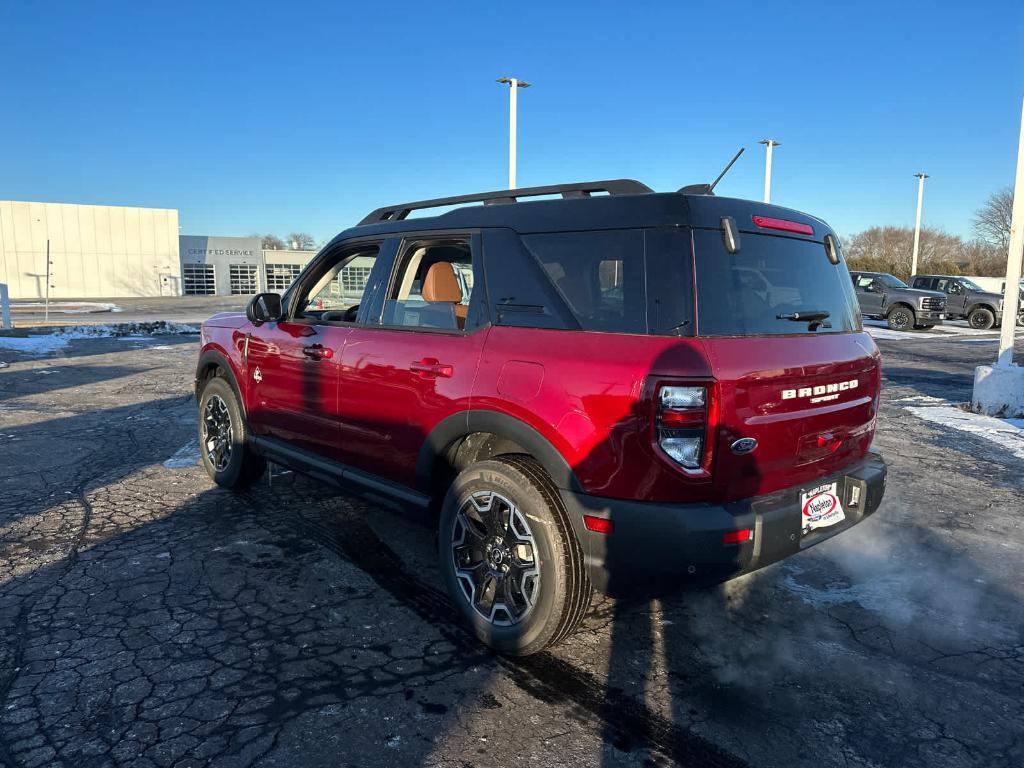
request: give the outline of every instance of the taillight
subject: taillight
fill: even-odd
[[[708,389],[704,386],[690,386],[662,385],[658,391],[656,432],[659,446],[673,461],[686,470],[700,470],[704,464],[708,422]]]

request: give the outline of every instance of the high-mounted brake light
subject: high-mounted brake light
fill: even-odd
[[[752,218],[754,224],[760,228],[773,229],[809,235],[815,234],[812,226],[803,223],[763,216],[753,215]]]
[[[706,386],[685,386],[665,385],[658,389],[656,427],[657,441],[663,451],[675,462],[687,471],[700,470],[704,462],[706,436],[708,420],[708,392]]]

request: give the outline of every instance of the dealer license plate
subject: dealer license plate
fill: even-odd
[[[846,519],[837,492],[837,481],[812,488],[801,493],[801,503],[802,531],[804,535],[815,529],[828,527],[839,523]]]

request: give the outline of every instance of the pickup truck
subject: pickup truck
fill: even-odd
[[[889,328],[894,330],[927,329],[941,323],[946,317],[946,295],[940,291],[914,289],[892,274],[873,272],[850,272],[862,315],[866,317],[886,320]]]

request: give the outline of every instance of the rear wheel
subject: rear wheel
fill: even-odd
[[[247,430],[241,407],[232,387],[224,377],[213,377],[202,390],[199,401],[198,439],[202,464],[215,483],[226,488],[241,490],[251,486],[266,470],[266,462],[254,453],[245,441]]]
[[[1018,312],[1017,319],[1017,326],[1024,326],[1024,305]]]
[[[981,307],[973,309],[968,316],[968,323],[971,328],[978,330],[988,330],[994,325],[995,321],[994,313],[986,308]]]
[[[887,319],[888,327],[893,330],[906,330],[912,328],[915,324],[915,316],[913,310],[903,305],[895,306],[888,314]]]
[[[458,475],[446,495],[440,518],[439,552],[441,568],[450,596],[479,639],[499,652],[516,656],[529,655],[563,639],[577,626],[590,603],[592,588],[583,567],[582,553],[560,498],[541,467],[530,457],[515,455],[473,464]]]

